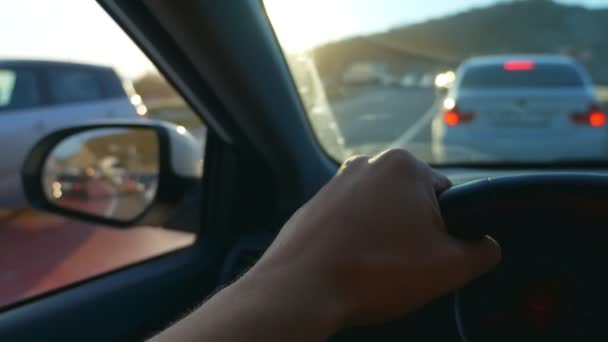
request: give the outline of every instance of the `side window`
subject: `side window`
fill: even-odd
[[[5,110],[11,110],[20,109],[37,106],[39,104],[40,100],[36,75],[33,71],[8,68],[4,68],[0,67],[0,111]]]
[[[101,100],[103,96],[102,86],[95,72],[87,70],[53,69],[48,71],[48,87],[52,104],[65,104],[81,102]]]
[[[138,226],[121,229],[81,221],[37,210],[31,207],[24,197],[21,185],[20,171],[27,154],[38,141],[53,131],[107,118],[106,113],[114,112],[121,121],[137,123],[159,120],[172,123],[179,132],[187,132],[203,147],[206,139],[205,125],[148,59],[95,1],[69,0],[44,1],[34,0],[20,0],[3,3],[0,13],[0,32],[11,32],[3,37],[0,52],[0,176],[0,309],[42,296],[114,271],[191,246],[197,238],[200,227],[200,199],[204,190],[195,186],[184,193],[178,208],[161,227]],[[137,145],[137,139],[126,140],[113,137],[102,152],[82,147],[81,152],[50,166],[58,177],[43,179],[51,184],[52,197],[78,207],[87,206],[94,212],[112,212],[114,216],[133,215],[151,195],[154,182],[154,164],[148,162],[156,151],[149,143]],[[85,103],[82,101],[95,101],[89,110],[68,110],[52,104]],[[2,116],[4,110],[20,108],[20,116]],[[38,74],[49,82],[37,81]],[[80,145],[69,145],[73,150]],[[67,12],[79,15],[66,16]]]
[[[104,95],[105,98],[119,98],[127,96],[125,89],[125,85],[121,81],[119,77],[113,70],[110,69],[106,70],[100,70],[97,74],[98,79],[100,80]]]

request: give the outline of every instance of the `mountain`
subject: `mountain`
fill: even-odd
[[[608,84],[608,15],[608,9],[589,9],[582,7],[555,3],[549,0],[522,0],[499,3],[490,7],[478,8],[412,25],[396,27],[388,31],[350,38],[330,43],[317,47],[314,51],[315,60],[321,74],[331,78],[340,74],[351,64],[360,62],[383,63],[396,72],[417,69],[437,71],[447,68],[454,68],[467,57],[479,55],[511,53],[563,53],[567,51],[574,51],[582,54],[577,56],[588,69],[596,82]]]

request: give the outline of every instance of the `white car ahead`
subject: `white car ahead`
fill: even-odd
[[[438,113],[432,121],[432,152],[436,163],[458,163],[476,161],[499,162],[538,162],[606,159],[608,155],[608,133],[606,116],[598,106],[592,82],[583,67],[569,57],[549,55],[521,55],[517,56],[496,56],[480,57],[467,60],[457,70],[454,85],[448,92]]]
[[[129,83],[123,82],[114,70],[108,67],[82,64],[48,61],[14,60],[0,60],[0,147],[2,158],[0,165],[0,208],[12,208],[24,205],[26,201],[21,186],[20,171],[24,159],[32,146],[40,139],[54,130],[81,124],[84,122],[103,119],[129,119],[138,120],[145,116],[147,111],[139,96],[135,93]]]

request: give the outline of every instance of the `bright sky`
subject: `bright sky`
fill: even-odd
[[[86,62],[113,66],[125,77],[133,78],[149,70],[154,70],[151,63],[103,10],[92,0],[4,0],[0,12],[0,34],[1,40],[0,58],[45,58]]]
[[[2,45],[0,58],[47,58],[88,62],[113,66],[125,77],[133,78],[153,69],[152,65],[133,43],[93,0],[13,0],[3,2],[0,14],[0,34]],[[474,7],[487,6],[498,0],[304,0],[265,0],[269,13],[285,47],[291,50],[303,49],[323,42],[370,31],[380,31],[400,24],[417,22],[461,11]],[[578,4],[590,7],[608,7],[608,0],[558,0],[563,3]]]
[[[420,22],[431,18],[435,18],[464,11],[476,7],[484,7],[501,2],[510,2],[514,0],[299,0],[295,1],[283,0],[264,0],[267,10],[283,46],[288,50],[298,50],[307,48],[318,44],[324,40],[336,40],[344,37],[371,31],[382,31],[399,25]],[[590,8],[608,8],[608,0],[556,0],[560,3],[580,5]]]

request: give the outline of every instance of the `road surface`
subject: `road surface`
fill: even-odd
[[[357,92],[351,97],[332,100],[332,107],[348,148],[351,148],[360,153],[373,153],[390,146],[401,147],[409,149],[415,154],[423,159],[430,160],[430,123],[437,110],[438,100],[433,89],[373,86]]]
[[[66,193],[60,198],[53,201],[59,206],[103,217],[120,220],[132,220],[143,212],[149,205],[154,196],[156,185],[149,184],[152,188],[145,191],[128,191],[124,189],[117,188],[117,186],[106,180],[96,179],[86,181],[87,195]]]

